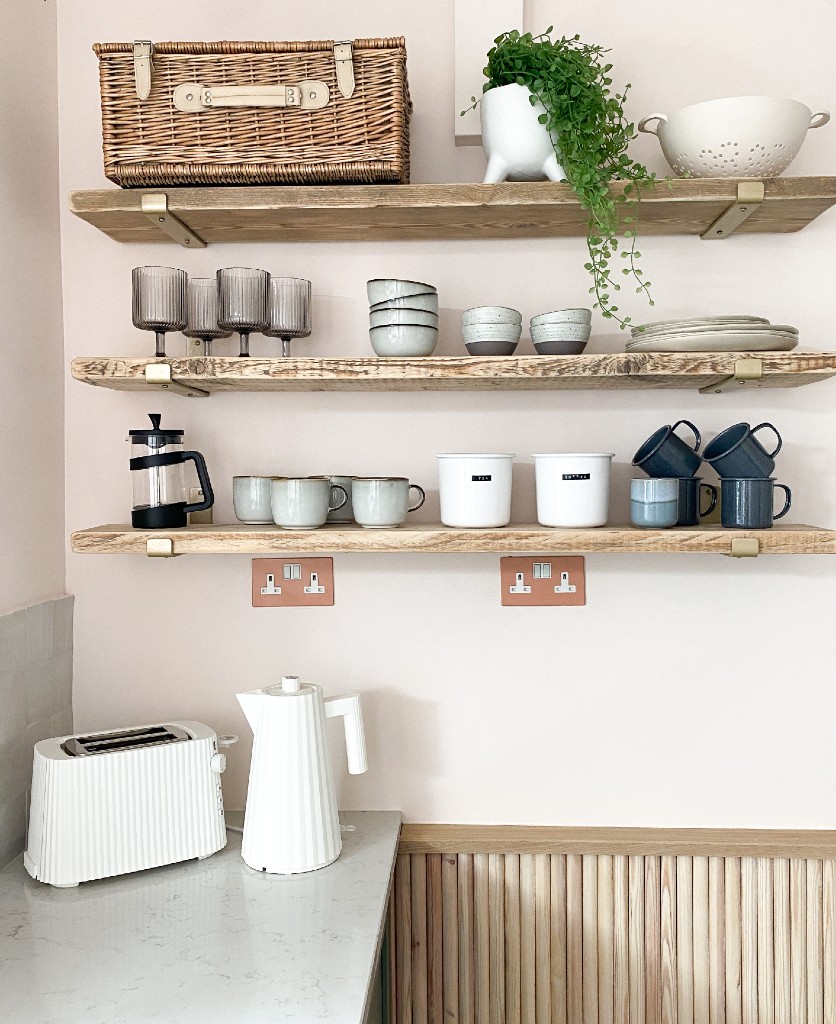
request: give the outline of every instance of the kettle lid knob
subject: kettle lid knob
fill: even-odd
[[[301,686],[300,677],[296,676],[282,676],[282,692],[289,693],[298,692]]]

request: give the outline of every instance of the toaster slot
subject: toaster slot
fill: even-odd
[[[87,756],[183,741],[191,739],[190,735],[184,730],[173,726],[160,726],[141,727],[71,737],[60,745],[69,756]]]

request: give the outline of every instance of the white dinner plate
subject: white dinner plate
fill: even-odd
[[[673,328],[696,325],[708,325],[726,323],[734,324],[743,323],[769,324],[769,320],[765,318],[745,315],[720,315],[714,316],[684,318],[676,320],[651,322],[630,328],[634,334],[640,331],[655,329]]]
[[[648,329],[634,334],[631,341],[636,341],[663,336],[674,337],[683,334],[713,333],[730,331],[736,333],[756,335],[763,333],[777,333],[798,334],[798,328],[790,325],[778,324],[756,324],[752,323],[722,324],[718,323],[711,325],[697,325],[686,327]]]
[[[681,333],[674,336],[653,337],[627,344],[627,352],[740,352],[777,351],[790,351],[798,346],[798,335],[785,332],[765,333],[756,334],[734,331],[718,331],[713,333],[700,332],[691,334]]]

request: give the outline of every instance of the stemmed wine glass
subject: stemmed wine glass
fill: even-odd
[[[268,324],[268,296],[270,276],[265,270],[237,267],[217,270],[217,283],[219,304],[218,327],[238,332],[240,337],[240,357],[249,356],[249,336],[251,332],[263,332]]]
[[[188,312],[186,328],[183,332],[186,337],[203,340],[203,355],[211,356],[212,339],[231,337],[232,330],[221,328],[218,323],[219,307],[218,285],[215,278],[192,278],[188,280],[187,305]]]
[[[186,291],[188,278],[184,271],[176,268],[150,266],[134,268],[132,272],[132,317],[134,326],[140,329],[156,331],[156,357],[165,356],[165,336],[166,332],[183,330],[187,323]]]
[[[270,281],[268,319],[268,327],[262,332],[268,336],[282,338],[282,356],[289,357],[291,338],[308,337],[311,333],[311,281],[304,279],[272,277]]]

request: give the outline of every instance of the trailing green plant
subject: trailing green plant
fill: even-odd
[[[621,314],[610,293],[621,291],[621,285],[611,277],[611,259],[618,253],[627,262],[621,274],[633,278],[637,294],[644,294],[652,306],[651,287],[639,265],[641,254],[637,248],[638,214],[642,188],[653,184],[656,177],[627,154],[628,143],[636,137],[635,127],[625,117],[624,104],[631,85],[627,84],[621,93],[612,89],[611,64],[605,62],[605,48],[581,42],[578,35],[551,40],[552,26],[539,36],[512,30],[498,36],[488,54],[483,91],[514,83],[530,89],[532,106],[540,101],[546,111],[538,117],[550,134],[557,158],[588,217],[587,242],[590,260],[584,265],[593,278],[591,293],[604,318],[616,320],[623,329],[632,319]],[[619,222],[626,224],[623,236],[630,244],[618,247]],[[611,192],[609,183],[614,180],[626,182],[622,189]]]

